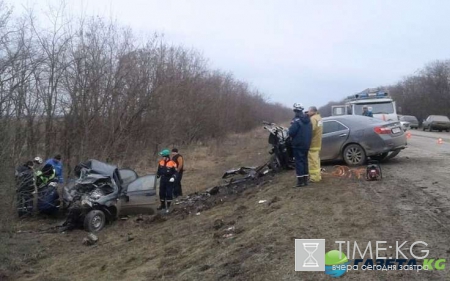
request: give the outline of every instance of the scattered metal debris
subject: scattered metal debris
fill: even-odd
[[[97,243],[99,239],[98,238],[95,234],[91,233],[89,233],[83,240],[83,242],[82,240],[83,245],[89,246],[93,245]]]

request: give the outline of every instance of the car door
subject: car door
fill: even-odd
[[[431,118],[431,116],[428,116],[426,120],[424,120],[422,124],[423,128],[427,127],[429,125]]]
[[[122,180],[122,187],[126,189],[131,182],[135,181],[138,177],[137,173],[133,170],[125,168],[123,169],[119,169],[119,173]]]
[[[157,207],[159,202],[156,191],[156,175],[149,175],[140,177],[128,184],[126,195],[121,198],[120,216],[124,215],[139,214],[151,214],[155,213]]]
[[[324,120],[323,125],[322,146],[320,156],[321,160],[331,160],[338,159],[340,155],[341,149],[344,143],[345,143],[349,136],[350,131],[349,128],[342,123],[336,120]]]

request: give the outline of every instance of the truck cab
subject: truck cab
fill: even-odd
[[[395,101],[389,96],[387,92],[381,90],[375,89],[366,89],[360,93],[353,95],[349,96],[345,101],[345,105],[340,105],[332,106],[332,116],[345,115],[362,115],[364,106],[367,106],[372,113],[374,118],[380,119],[386,121],[399,121],[397,113]]]

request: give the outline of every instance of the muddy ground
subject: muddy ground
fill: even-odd
[[[133,217],[110,225],[99,234],[99,243],[90,247],[81,245],[86,232],[79,230],[66,233],[17,233],[17,231],[35,231],[52,226],[56,220],[48,219],[33,219],[16,221],[11,230],[0,233],[2,245],[0,252],[0,280],[231,280],[331,280],[322,272],[308,273],[294,272],[294,238],[324,238],[327,242],[327,249],[335,248],[335,240],[356,241],[362,244],[369,241],[385,240],[389,242],[422,240],[428,243],[431,258],[450,258],[450,173],[450,134],[412,131],[409,147],[395,158],[382,166],[384,178],[381,182],[368,182],[356,179],[337,178],[330,175],[324,175],[324,181],[307,188],[297,189],[292,187],[294,182],[293,170],[268,177],[264,184],[246,186],[237,194],[219,194],[210,205],[200,210],[183,211],[181,205],[177,205],[178,211],[166,217]],[[243,147],[236,144],[220,157],[209,155],[213,159],[221,159],[220,169],[203,171],[210,177],[220,177],[222,166],[235,167],[242,164],[255,165],[254,161],[260,161],[266,157],[257,153],[267,148],[264,131],[243,135],[241,142],[255,144],[244,147],[245,154],[236,155]],[[449,267],[442,271],[364,271],[348,272],[341,280],[449,280]],[[207,180],[203,181],[196,172],[197,183],[206,187]],[[247,155],[252,155],[251,163],[244,163]],[[437,145],[437,137],[443,138],[444,144]],[[196,182],[193,178],[186,180],[191,184]],[[232,164],[236,159],[240,161],[239,165]],[[328,172],[333,166],[326,166]]]

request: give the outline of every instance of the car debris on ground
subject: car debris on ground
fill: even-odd
[[[84,238],[83,239],[82,244],[88,246],[94,245],[95,244],[99,241],[98,236],[94,235],[96,234],[90,233]]]

